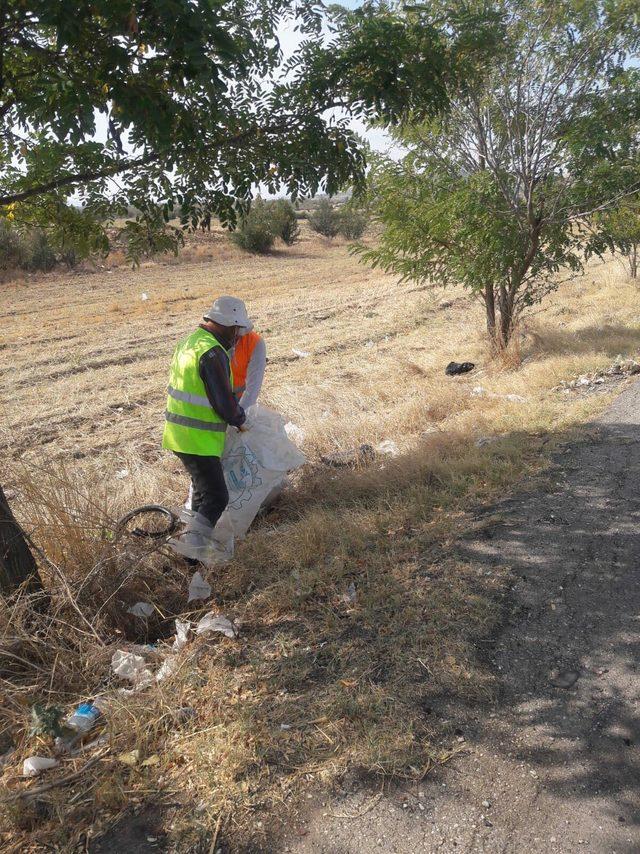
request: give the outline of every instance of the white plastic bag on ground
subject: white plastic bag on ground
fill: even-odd
[[[53,758],[37,756],[31,756],[24,760],[23,767],[23,777],[33,777],[37,776],[43,771],[56,767],[59,763],[59,761]]]
[[[200,572],[195,572],[189,584],[188,598],[188,602],[196,600],[210,598],[212,590],[210,585],[202,576]]]
[[[377,453],[395,457],[399,456],[399,450],[396,443],[393,440],[387,439],[381,442],[375,446],[375,450]]]
[[[276,412],[257,404],[247,410],[247,421],[250,429],[241,432],[229,428],[222,463],[229,494],[229,504],[216,526],[214,536],[222,543],[228,542],[230,537],[240,538],[244,536],[263,503],[283,481],[287,473],[305,464],[305,457],[287,435],[284,419]]]
[[[160,682],[174,674],[178,667],[178,663],[177,656],[173,655],[169,655],[164,661],[156,674],[156,681]]]
[[[232,639],[236,637],[238,633],[234,624],[227,618],[223,615],[211,612],[200,619],[195,630],[196,635],[200,635],[210,631],[219,632]]]
[[[154,678],[152,672],[147,668],[145,660],[143,656],[122,650],[117,650],[113,655],[111,663],[113,672],[122,679],[130,681],[133,685],[134,689],[138,690],[147,687],[154,682]]]
[[[176,618],[175,623],[176,634],[172,648],[175,653],[179,651],[188,643],[188,637],[191,626],[190,621],[183,621]]]

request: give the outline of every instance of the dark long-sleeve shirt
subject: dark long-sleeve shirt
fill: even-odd
[[[212,407],[219,416],[227,423],[237,427],[241,426],[246,418],[244,410],[238,403],[233,393],[229,378],[230,371],[229,360],[225,351],[221,348],[226,346],[224,341],[220,340],[212,333],[206,330],[222,347],[213,347],[200,357],[199,372],[205,386],[207,396]]]

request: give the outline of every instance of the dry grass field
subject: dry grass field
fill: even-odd
[[[503,618],[510,568],[488,575],[456,558],[455,540],[477,524],[475,510],[528,478],[544,476],[546,451],[603,406],[613,389],[594,395],[552,391],[560,381],[609,365],[618,354],[633,355],[640,344],[639,293],[615,261],[593,265],[530,317],[509,357],[493,359],[486,347],[481,306],[460,292],[437,293],[362,267],[341,243],[329,244],[306,235],[297,246],[265,257],[246,256],[216,233],[180,260],[62,275],[58,273],[2,285],[0,361],[3,413],[0,437],[3,479],[17,513],[47,558],[41,570],[54,603],[50,615],[29,615],[24,602],[3,610],[0,626],[0,746],[17,748],[4,770],[6,814],[0,844],[5,851],[76,850],[138,809],[157,814],[159,829],[183,851],[273,850],[279,827],[305,793],[353,771],[384,778],[420,779],[456,751],[455,718],[443,725],[429,711],[438,702],[481,700],[494,689],[486,651]],[[158,614],[142,640],[168,635],[176,614],[199,615],[186,602],[188,567],[156,550],[112,538],[113,520],[131,506],[149,501],[178,504],[186,490],[186,478],[174,459],[159,449],[168,364],[173,347],[221,292],[243,297],[268,343],[269,362],[263,400],[305,430],[304,448],[309,461],[280,506],[257,524],[228,566],[212,574],[212,603],[242,625],[237,641],[199,639],[184,650],[175,677],[136,695],[118,695],[110,678],[109,658],[140,631],[125,609],[140,597],[156,603]],[[65,708],[106,689],[115,697],[106,724],[106,739],[92,754],[69,757],[47,780],[78,773],[70,782],[24,799],[20,768],[24,756],[51,751],[46,739],[29,734],[29,707],[35,701]],[[356,470],[329,470],[320,463],[321,453],[393,439],[402,453]],[[449,360],[477,362],[476,370],[459,378],[444,375]],[[177,709],[195,709],[187,726],[177,722]],[[138,749],[133,765],[121,760]]]

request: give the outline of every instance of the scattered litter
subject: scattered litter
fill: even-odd
[[[222,615],[211,612],[201,619],[198,623],[195,630],[196,636],[211,631],[223,633],[227,637],[232,639],[236,638],[238,633],[234,624],[228,619]]]
[[[84,734],[90,731],[93,727],[98,719],[102,714],[102,709],[96,703],[83,703],[78,706],[73,714],[65,722],[65,726],[79,733]]]
[[[375,451],[380,454],[387,455],[394,457],[398,456],[400,452],[398,448],[396,443],[392,440],[387,439],[381,442],[375,446]]]
[[[145,292],[144,291],[141,295],[141,300],[143,301],[147,301],[149,298],[148,294]]]
[[[373,348],[375,345],[373,341],[371,340],[369,340],[365,343],[365,347],[368,348]]]
[[[283,723],[281,724],[280,725],[280,730],[284,731],[288,731],[292,729],[292,725]]]
[[[310,352],[305,351],[294,348],[292,349],[293,354],[300,358],[305,358],[311,356]]]
[[[127,752],[122,753],[117,756],[118,761],[128,766],[133,767],[137,765],[139,761],[140,757],[140,749],[134,749],[134,750]]]
[[[138,617],[147,618],[153,614],[155,610],[154,606],[150,602],[139,601],[127,609],[127,613],[131,614]]]
[[[503,399],[511,402],[526,403],[527,399],[521,395],[513,394],[501,394],[487,391],[483,386],[475,386],[471,392],[472,396],[485,397],[496,399]]]
[[[57,759],[38,756],[32,756],[24,760],[22,773],[24,777],[36,777],[42,772],[56,767],[59,763]]]
[[[334,467],[352,466],[372,461],[375,457],[375,451],[372,445],[365,443],[356,448],[321,456],[321,460],[324,464]]]
[[[115,475],[117,479],[124,479],[128,477],[130,473],[129,469],[125,468],[124,469],[118,470]]]
[[[573,686],[579,678],[579,672],[574,670],[566,670],[562,671],[558,669],[551,671],[549,683],[555,687],[567,689]]]
[[[99,698],[92,702],[80,704],[72,715],[64,722],[65,732],[55,739],[56,753],[69,753],[78,747],[81,740],[94,726],[103,713],[103,701]]]
[[[595,387],[610,382],[615,382],[627,376],[635,375],[640,373],[640,363],[632,358],[624,358],[619,354],[609,368],[599,370],[593,373],[582,375],[570,381],[563,381],[551,390],[568,394],[573,391],[577,390],[586,392],[595,391]]]
[[[475,363],[465,362],[460,363],[452,361],[445,367],[445,374],[449,376],[457,375],[467,373],[471,371],[475,368]]]
[[[175,621],[176,636],[172,648],[176,652],[180,651],[188,642],[188,635],[192,624],[188,621],[183,621],[177,618]]]
[[[146,666],[145,659],[140,655],[122,650],[117,650],[113,655],[111,663],[113,672],[122,679],[129,681],[133,684],[135,690],[139,690],[152,684],[154,680],[153,674]]]
[[[188,602],[191,602],[195,600],[208,599],[211,595],[212,589],[210,585],[202,576],[200,572],[196,571],[190,581],[188,595]]]
[[[166,657],[166,658],[159,669],[155,677],[157,682],[162,681],[175,673],[178,666],[178,662],[176,656],[171,655]]]
[[[301,444],[304,442],[306,434],[304,430],[297,425],[290,421],[284,425],[284,429],[288,438],[297,444]]]

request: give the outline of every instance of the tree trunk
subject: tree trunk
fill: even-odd
[[[638,262],[637,253],[638,249],[637,244],[633,244],[630,251],[629,258],[630,274],[632,279],[637,279]]]
[[[8,595],[25,583],[29,592],[36,592],[42,590],[42,585],[35,560],[30,550],[23,532],[11,511],[1,486],[0,487],[0,593]]]
[[[499,306],[500,316],[499,333],[496,337],[497,344],[501,350],[506,349],[509,343],[513,329],[513,300],[504,284],[501,284],[499,288]]]
[[[493,283],[486,283],[483,296],[486,312],[486,317],[487,331],[493,343],[495,342],[496,332],[495,298]]]

